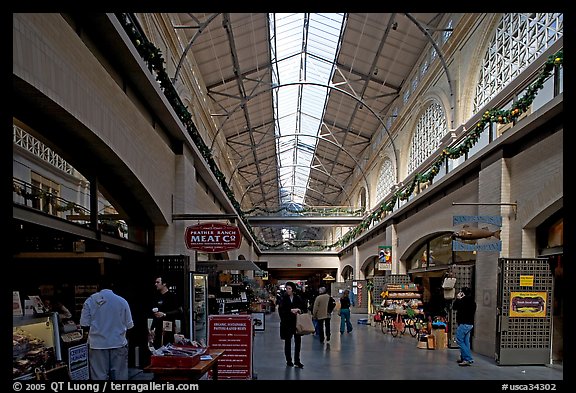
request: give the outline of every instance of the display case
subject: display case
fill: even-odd
[[[60,345],[60,338],[57,312],[49,313],[31,316],[13,316],[13,379],[34,379],[38,373],[44,373],[61,366],[62,362],[62,357]]]
[[[207,340],[208,312],[208,274],[190,272],[190,279],[191,281],[190,286],[191,290],[190,309],[190,338],[205,345]]]
[[[422,300],[422,295],[416,284],[410,283],[406,284],[387,284],[384,286],[382,306],[388,310],[411,308],[415,310],[420,310],[423,305]]]

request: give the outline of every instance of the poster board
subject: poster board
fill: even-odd
[[[71,380],[89,380],[89,368],[88,351],[88,347],[87,342],[79,345],[68,348],[68,367]]]
[[[512,291],[510,294],[510,317],[546,317],[546,313],[547,293],[544,291]]]
[[[263,312],[253,312],[251,313],[254,329],[256,331],[265,331],[265,313]]]
[[[252,315],[242,314],[244,315],[208,315],[208,347],[216,349],[225,349],[224,353],[218,362],[218,375],[219,379],[235,379],[248,380],[252,379],[252,352],[253,348]]]

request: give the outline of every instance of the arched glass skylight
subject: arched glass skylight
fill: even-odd
[[[311,167],[327,96],[328,88],[316,85],[296,83],[301,82],[315,83],[323,85],[329,85],[334,69],[334,63],[338,48],[338,42],[344,21],[344,14],[327,14],[303,13],[281,14],[269,14],[273,72],[272,79],[273,84],[279,87],[274,90],[274,107],[276,120],[277,152],[279,165],[280,199],[282,205],[303,205]]]

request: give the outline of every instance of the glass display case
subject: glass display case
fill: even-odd
[[[62,363],[62,357],[60,345],[60,338],[57,312],[53,312],[37,315],[13,316],[13,379],[31,379],[35,378],[38,372],[45,372],[55,368]]]
[[[190,338],[206,346],[207,340],[208,312],[208,274],[190,272],[190,291],[191,295],[190,304],[191,304],[189,317],[190,321],[189,327],[191,331]]]

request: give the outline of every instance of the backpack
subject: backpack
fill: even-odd
[[[334,298],[330,296],[328,304],[328,310],[327,308],[328,314],[331,314],[334,309],[336,306],[336,302]]]

